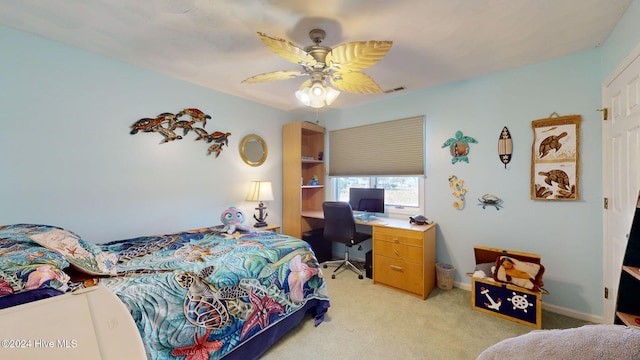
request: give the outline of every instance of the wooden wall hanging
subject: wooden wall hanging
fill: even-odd
[[[560,116],[554,112],[549,118],[532,121],[533,138],[531,169],[531,200],[579,200],[579,172],[580,125],[581,115]]]
[[[512,143],[512,138],[510,133],[507,127],[505,126],[500,133],[498,144],[499,157],[501,161],[504,165],[506,170],[507,164],[511,161],[513,148]]]

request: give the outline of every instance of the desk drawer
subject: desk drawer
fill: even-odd
[[[373,247],[375,254],[385,256],[393,259],[406,261],[421,264],[423,260],[423,247],[410,246],[405,244],[375,239]]]
[[[381,283],[413,293],[423,295],[424,291],[424,283],[422,273],[422,265],[398,260],[378,255],[374,255],[374,278],[375,282]]]
[[[424,242],[423,237],[423,232],[416,231],[403,229],[391,228],[377,227],[373,227],[373,236],[374,240],[380,240],[422,247]]]

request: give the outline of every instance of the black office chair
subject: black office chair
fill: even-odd
[[[349,248],[360,243],[365,240],[371,238],[371,235],[357,232],[356,229],[352,209],[349,203],[345,202],[332,202],[328,201],[323,203],[324,221],[324,229],[323,233],[324,237],[327,241],[338,242],[345,244],[345,253],[344,260],[330,261],[324,263],[325,268],[329,265],[339,265],[332,274],[332,278],[335,279],[336,272],[343,267],[347,267],[357,273],[359,279],[363,279],[363,271],[349,261]]]

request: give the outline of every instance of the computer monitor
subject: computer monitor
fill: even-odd
[[[353,211],[361,211],[375,213],[384,213],[385,202],[384,201],[384,189],[378,188],[350,188],[349,197],[349,202]]]

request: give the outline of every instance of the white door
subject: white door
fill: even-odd
[[[604,258],[604,287],[608,289],[608,299],[604,299],[604,323],[613,323],[621,266],[640,188],[640,45],[632,53],[602,85],[603,106],[608,109],[608,120],[603,121],[603,195],[608,201],[608,210],[604,210],[603,228],[604,232],[603,248]]]

